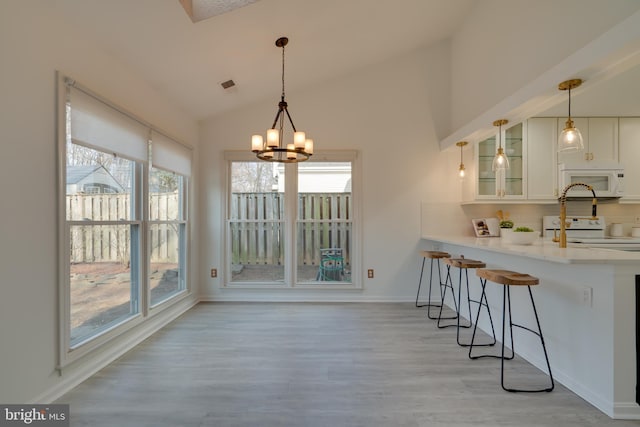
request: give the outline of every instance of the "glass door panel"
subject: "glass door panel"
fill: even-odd
[[[351,283],[352,212],[351,179],[352,166],[350,162],[308,162],[298,164],[298,216],[296,228],[297,236],[297,263],[296,267],[297,283],[315,283],[322,284]]]
[[[231,189],[228,230],[230,245],[231,282],[235,283],[252,282],[250,283],[284,284],[285,245],[284,208],[284,168],[278,169],[274,163],[258,161],[252,162],[231,162]]]

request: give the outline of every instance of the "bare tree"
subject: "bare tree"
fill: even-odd
[[[272,163],[264,162],[233,162],[232,171],[232,192],[271,192],[277,181]]]

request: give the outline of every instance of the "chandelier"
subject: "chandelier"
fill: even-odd
[[[282,48],[282,90],[281,99],[278,105],[278,111],[271,128],[267,130],[266,139],[266,143],[263,139],[262,135],[253,135],[251,142],[251,149],[259,159],[266,161],[286,163],[292,163],[306,161],[313,153],[313,140],[306,138],[305,132],[297,131],[289,113],[287,102],[285,100],[285,81],[284,77],[285,63],[285,47],[288,42],[287,36],[276,39],[275,46]],[[293,143],[284,143],[284,130],[285,114],[294,132]]]

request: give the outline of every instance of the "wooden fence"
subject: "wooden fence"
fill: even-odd
[[[275,193],[233,193],[231,201],[231,219],[229,223],[231,240],[232,264],[251,264],[282,265],[284,261],[284,194]],[[320,248],[342,248],[345,265],[349,265],[352,234],[352,206],[350,193],[303,193],[298,196],[297,247],[297,265],[320,265]]]
[[[233,264],[250,264],[283,265],[284,259],[284,196],[281,192],[267,193],[233,193],[231,202],[230,232]],[[350,193],[305,193],[298,196],[297,244],[297,265],[320,265],[320,248],[341,248],[345,265],[349,265],[352,235],[352,206]],[[130,236],[138,227],[127,225],[88,225],[78,224],[71,227],[71,262],[128,262],[130,255]],[[67,221],[130,221],[132,216],[130,210],[130,195],[120,194],[81,194],[67,195]],[[151,225],[149,232],[153,262],[177,262],[179,243],[178,223],[160,223]],[[149,207],[151,219],[155,221],[169,221],[177,219],[179,202],[177,193],[152,193]]]
[[[131,233],[139,232],[138,225],[125,224],[91,225],[75,224],[70,227],[70,259],[72,263],[91,262],[115,262],[128,263],[130,258],[130,249]],[[130,221],[132,217],[129,194],[120,193],[114,194],[80,194],[66,195],[66,213],[68,221]],[[178,259],[180,223],[152,223],[149,229],[149,239],[151,250],[151,262],[167,262],[176,263]],[[179,201],[177,193],[152,193],[150,196],[149,215],[152,221],[168,221],[177,220],[179,212]]]

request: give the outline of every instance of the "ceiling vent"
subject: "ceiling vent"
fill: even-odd
[[[235,82],[232,80],[228,80],[221,83],[220,84],[224,90],[229,89],[235,86]]]

